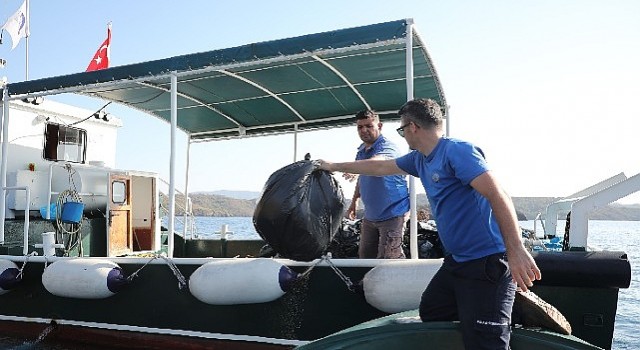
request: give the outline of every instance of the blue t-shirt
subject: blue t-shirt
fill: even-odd
[[[358,179],[360,190],[361,199],[365,207],[365,219],[376,222],[392,219],[392,218],[405,215],[409,210],[409,194],[406,180],[406,176],[398,175],[386,176],[385,177],[360,175]],[[396,145],[382,135],[380,135],[371,147],[366,150],[363,143],[358,149],[356,160],[370,159],[375,156],[380,156],[389,159],[397,158],[400,154]]]
[[[505,246],[502,236],[488,200],[473,188],[470,183],[473,179],[489,170],[482,151],[470,143],[455,139],[445,137],[440,140],[433,151],[426,156],[416,150],[396,160],[397,167],[414,176],[419,177],[425,189],[437,224],[439,235],[446,250],[451,253],[455,261],[462,262],[479,258],[496,253],[505,252]]]

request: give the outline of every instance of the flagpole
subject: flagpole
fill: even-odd
[[[26,37],[25,38],[26,43],[25,48],[26,52],[25,57],[25,81],[29,80],[29,36],[30,29],[29,31],[30,23],[30,22],[29,0],[26,0],[26,24],[27,26],[25,30]]]

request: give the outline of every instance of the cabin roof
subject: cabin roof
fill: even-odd
[[[352,125],[354,113],[367,108],[377,111],[383,120],[398,119],[396,112],[407,99],[406,74],[406,41],[412,38],[413,50],[414,96],[436,99],[446,110],[445,97],[433,63],[421,38],[415,30],[409,39],[406,30],[412,19],[389,22],[209,51],[114,67],[97,71],[80,73],[7,84],[10,99],[66,93],[77,93],[115,102],[144,112],[170,122],[171,118],[171,80],[174,75],[177,80],[177,125],[195,141],[284,133]]]

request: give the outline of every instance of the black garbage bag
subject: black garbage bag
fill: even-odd
[[[443,245],[442,244],[436,226],[425,222],[418,222],[417,231],[418,255],[420,259],[430,259],[443,258],[445,254]],[[410,222],[408,220],[404,237],[403,248],[406,256],[410,259]]]
[[[361,219],[353,221],[347,219],[343,219],[342,225],[334,236],[332,241],[331,241],[327,250],[332,253],[332,258],[358,258],[358,252],[361,228]]]
[[[344,206],[344,198],[341,187],[329,172],[317,169],[317,165],[314,161],[304,160],[293,163],[278,170],[271,175],[265,185],[254,212],[253,221],[256,231],[271,247],[280,257],[303,261],[308,261],[318,258],[323,254],[334,235],[341,225]]]

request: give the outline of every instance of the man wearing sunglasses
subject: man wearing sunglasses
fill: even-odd
[[[349,219],[355,219],[358,199],[361,198],[364,205],[364,218],[362,222],[358,254],[360,258],[406,258],[402,246],[405,218],[410,206],[406,176],[402,175],[394,175],[381,177],[364,175],[358,176],[353,198],[346,214]],[[362,142],[357,151],[356,160],[370,159],[374,161],[397,158],[400,154],[397,146],[381,134],[382,125],[377,114],[370,110],[364,110],[356,114],[356,122],[358,134]],[[345,172],[344,177],[350,180],[355,180],[356,176]]]
[[[424,291],[420,304],[420,316],[423,321],[447,321],[460,320],[465,349],[509,349],[511,314],[517,285],[525,292],[537,280],[541,279],[541,273],[534,260],[521,242],[520,231],[511,199],[501,187],[489,169],[482,151],[470,143],[461,140],[445,137],[442,128],[443,119],[441,107],[432,99],[417,99],[408,102],[398,111],[402,124],[397,130],[413,151],[399,158],[374,162],[369,160],[341,163],[320,162],[319,168],[324,170],[383,176],[394,174],[409,174],[419,177],[426,191],[444,248],[448,253],[441,267]]]

